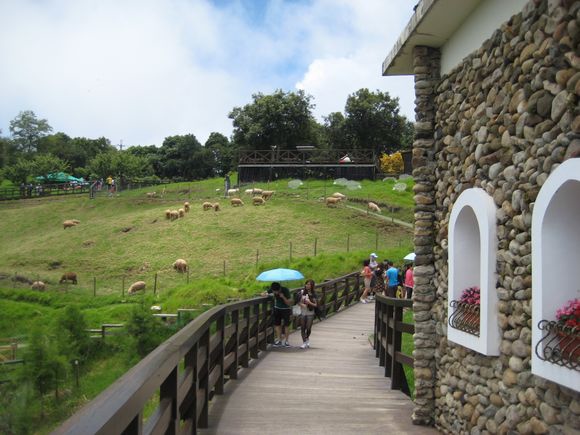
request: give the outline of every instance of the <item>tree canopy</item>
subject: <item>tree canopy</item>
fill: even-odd
[[[33,111],[28,110],[26,111],[22,111],[11,121],[9,127],[16,149],[25,153],[31,153],[35,151],[39,140],[52,131],[52,127],[48,123],[47,119],[38,119]]]

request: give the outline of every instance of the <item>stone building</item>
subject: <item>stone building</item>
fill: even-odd
[[[415,75],[416,135],[413,147],[413,171],[416,202],[414,240],[416,257],[414,303],[416,330],[414,338],[416,398],[413,419],[418,424],[434,425],[445,433],[577,433],[580,429],[580,373],[578,328],[562,332],[555,322],[557,310],[580,294],[580,158],[580,74],[580,0],[420,0],[409,23],[383,64],[383,75]],[[467,287],[479,287],[480,305],[470,313],[458,301]],[[565,343],[556,332],[567,335]]]

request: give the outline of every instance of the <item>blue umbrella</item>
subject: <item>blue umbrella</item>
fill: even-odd
[[[301,272],[292,269],[278,268],[276,269],[268,270],[263,272],[257,276],[256,280],[261,281],[290,281],[304,279],[304,277]]]

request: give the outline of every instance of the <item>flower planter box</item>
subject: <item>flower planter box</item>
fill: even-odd
[[[536,344],[535,351],[536,355],[542,360],[560,366],[566,367],[573,370],[580,371],[580,329],[567,327],[555,321],[540,320],[538,327],[542,332],[542,339]]]
[[[456,329],[479,337],[480,333],[480,306],[477,304],[471,304],[454,300],[449,303],[453,309],[453,313],[449,317],[449,325]]]

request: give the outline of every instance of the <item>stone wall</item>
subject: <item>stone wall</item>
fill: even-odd
[[[438,62],[437,50],[417,47],[415,51],[417,134],[413,149],[416,209],[415,243],[417,260],[414,302],[416,329],[415,344],[417,395],[414,422],[425,424],[431,419],[440,430],[451,433],[569,433],[580,429],[580,394],[531,374],[531,218],[534,201],[544,181],[559,164],[568,158],[580,156],[580,0],[535,0],[494,33],[483,46],[447,75],[439,79],[427,66]],[[453,205],[462,191],[472,187],[482,187],[494,200],[497,207],[497,284],[501,345],[499,357],[484,356],[447,340],[448,223]],[[571,371],[571,376],[580,376],[579,371]]]

